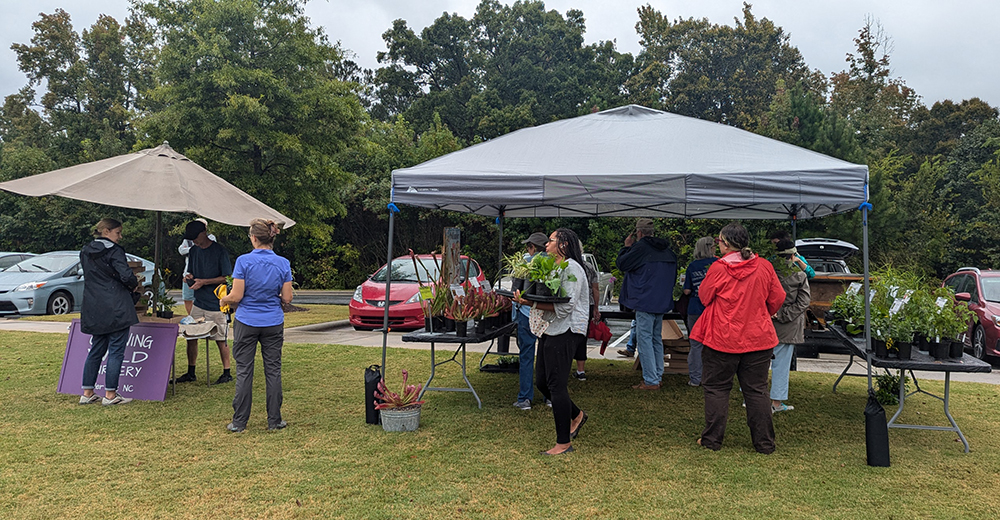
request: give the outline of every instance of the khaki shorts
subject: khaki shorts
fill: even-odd
[[[211,336],[212,340],[222,341],[227,339],[227,329],[228,325],[226,319],[226,315],[220,311],[210,311],[202,309],[195,305],[191,308],[190,316],[196,320],[204,318],[205,322],[212,322],[216,324],[216,333]]]

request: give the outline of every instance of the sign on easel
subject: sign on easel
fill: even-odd
[[[120,374],[117,393],[123,396],[143,400],[164,401],[177,339],[179,326],[174,323],[143,323],[131,326]],[[73,319],[57,389],[60,394],[81,395],[83,368],[90,349],[91,336],[82,332],[79,319]],[[107,355],[102,360],[94,391],[100,394],[104,391]]]

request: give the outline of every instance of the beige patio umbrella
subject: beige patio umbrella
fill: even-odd
[[[285,228],[294,225],[294,221],[256,199],[175,151],[165,142],[157,147],[23,178],[0,183],[0,189],[23,195],[36,197],[52,195],[118,207],[157,211],[154,253],[155,277],[158,276],[161,212],[193,213],[221,223],[245,226],[254,218],[271,219]]]

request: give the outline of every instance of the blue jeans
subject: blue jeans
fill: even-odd
[[[777,401],[783,401],[788,399],[788,390],[791,360],[795,345],[779,343],[774,349],[774,358],[771,363],[772,376],[771,380],[770,399]]]
[[[703,344],[690,338],[690,334],[700,314],[693,315],[689,314],[687,318],[687,324],[690,347],[688,356],[689,374],[689,383],[699,385],[701,384],[702,372],[702,356]]]
[[[636,350],[636,321],[632,319],[630,326],[630,332],[629,339],[626,345],[626,350],[634,354]]]
[[[517,324],[517,338],[519,353],[519,391],[517,399],[519,401],[527,400],[532,401],[534,393],[534,379],[533,374],[535,358],[536,338],[530,331],[529,321],[528,317],[516,310],[513,310],[514,320]]]
[[[82,389],[94,389],[102,359],[107,355],[105,391],[117,391],[121,368],[130,330],[126,328],[112,333],[99,335],[92,335],[91,347],[84,364]]]
[[[663,314],[653,314],[640,311],[635,311],[637,350],[642,369],[644,383],[648,385],[656,385],[660,383],[664,369],[662,334],[662,326]]]

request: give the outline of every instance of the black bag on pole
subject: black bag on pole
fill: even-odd
[[[375,409],[375,399],[374,394],[378,387],[378,384],[381,379],[380,365],[371,365],[366,369],[364,374],[365,398],[365,411],[367,424],[380,424],[380,415],[379,411]]]
[[[877,399],[873,389],[869,388],[869,398],[864,412],[865,418],[867,461],[868,466],[889,467],[890,463],[888,429],[885,410]]]

